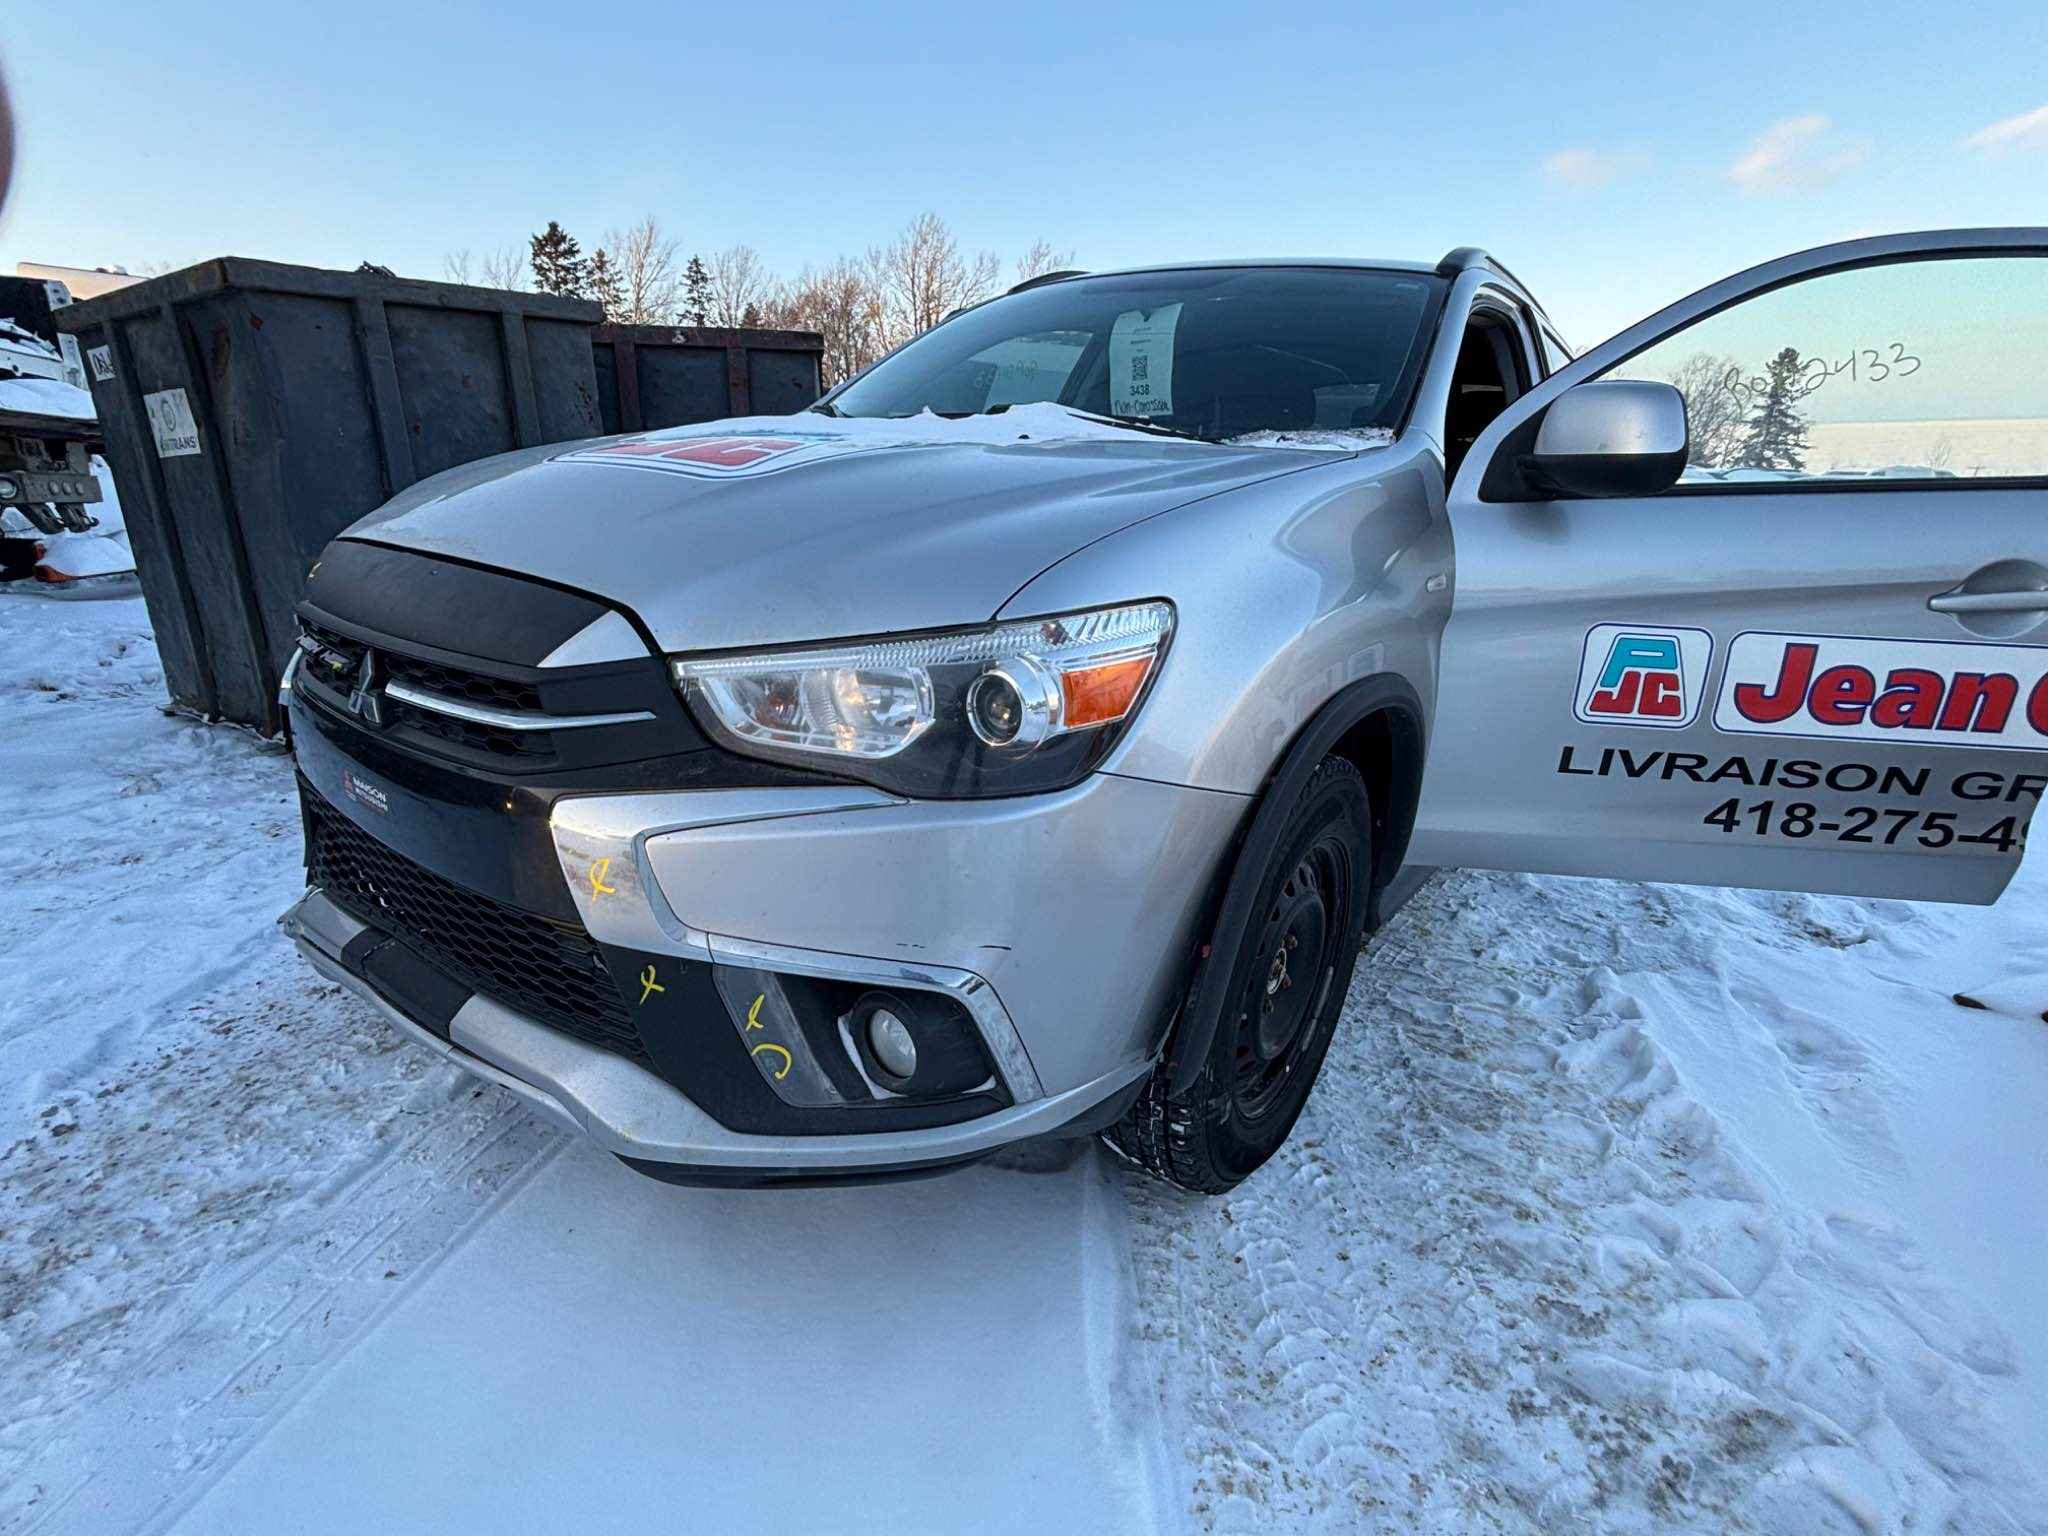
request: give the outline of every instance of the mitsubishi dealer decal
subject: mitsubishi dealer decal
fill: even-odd
[[[2040,751],[2048,748],[2048,647],[1984,643],[1748,632],[1732,641],[1713,720],[1723,732]]]
[[[389,801],[385,791],[348,768],[343,768],[341,777],[343,791],[350,799],[370,810],[382,815],[389,815]]]
[[[724,478],[776,469],[881,445],[832,434],[793,433],[638,437],[561,454],[562,461],[612,464],[716,478]]]
[[[1714,642],[1710,634],[1702,629],[1606,623],[1589,629],[1584,645],[1575,704],[1576,718],[1587,723],[1677,729],[1693,724],[1701,709]]]

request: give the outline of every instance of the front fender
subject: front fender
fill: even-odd
[[[1008,618],[1107,606],[1146,597],[1168,597],[1178,612],[1173,644],[1134,727],[1102,766],[1109,772],[1247,795],[1260,793],[1290,745],[1328,702],[1361,680],[1387,675],[1406,680],[1419,699],[1424,730],[1433,704],[1439,639],[1450,610],[1451,541],[1444,515],[1441,466],[1432,444],[1418,438],[1223,494],[1125,528],[1054,564],[1010,598],[998,616]]]

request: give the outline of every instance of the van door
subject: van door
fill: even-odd
[[[2048,229],[1885,237],[1825,248],[1758,267],[1681,301],[1576,360],[1512,406],[1474,443],[1448,495],[1456,564],[1425,778],[1410,858],[1424,863],[1982,903],[1996,899],[2017,867],[2048,770],[2048,368]],[[1665,380],[1683,394],[1689,428],[1684,472],[1668,490],[1615,497],[1541,495],[1515,470],[1553,401],[1595,379]]]

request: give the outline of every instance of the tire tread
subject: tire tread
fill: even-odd
[[[1226,1193],[1242,1180],[1218,1167],[1203,1120],[1206,1109],[1217,1100],[1213,1054],[1186,1095],[1177,1097],[1169,1091],[1169,1073],[1155,1068],[1134,1104],[1121,1120],[1098,1134],[1113,1150],[1155,1177],[1191,1194],[1215,1195]],[[1311,802],[1333,778],[1354,780],[1362,794],[1365,788],[1362,776],[1349,760],[1332,755],[1321,760],[1306,782],[1296,802],[1296,809]]]

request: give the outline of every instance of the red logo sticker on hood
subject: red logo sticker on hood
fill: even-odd
[[[680,439],[641,439],[595,447],[570,456],[581,459],[620,458],[688,465],[716,471],[742,470],[808,445],[812,439],[760,436],[722,436]]]

